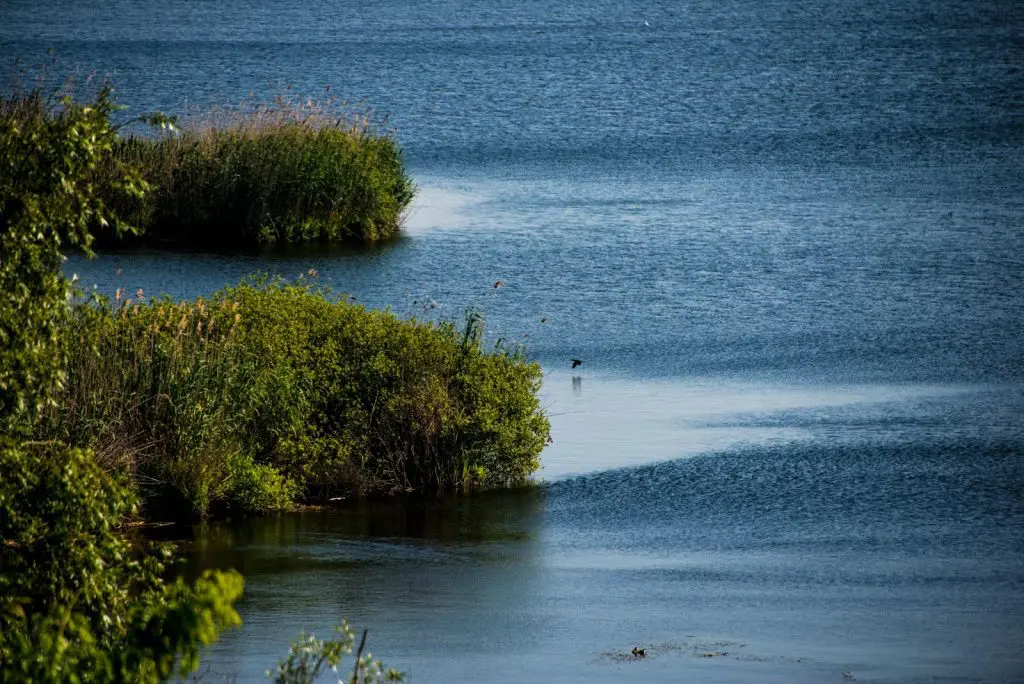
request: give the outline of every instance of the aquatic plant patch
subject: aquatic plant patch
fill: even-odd
[[[541,371],[517,349],[485,347],[481,317],[471,315],[462,327],[400,319],[389,312],[369,310],[307,283],[249,282],[191,302],[146,301],[142,292],[131,298],[119,294],[113,302],[79,302],[68,322],[67,337],[81,341],[70,351],[65,389],[40,425],[37,436],[92,448],[105,467],[131,474],[142,489],[201,515],[220,506],[248,511],[287,508],[299,495],[321,500],[350,491],[363,494],[413,490],[431,493],[520,483],[536,470],[550,428],[538,402]]]
[[[119,215],[140,230],[139,234],[115,239],[101,231],[98,235],[103,242],[136,241],[194,246],[248,246],[280,242],[380,241],[395,236],[401,225],[403,213],[413,195],[413,184],[404,171],[400,149],[394,138],[363,127],[308,120],[277,119],[270,121],[242,119],[227,127],[210,127],[156,139],[136,137],[120,140],[114,148],[114,160],[136,167],[153,189],[144,198],[113,204]]]

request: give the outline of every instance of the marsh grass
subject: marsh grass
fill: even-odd
[[[131,299],[120,289],[112,301],[80,302],[74,307],[67,334],[76,343],[69,345],[68,378],[59,408],[46,415],[42,431],[69,443],[94,446],[97,460],[106,469],[130,474],[149,494],[185,500],[200,514],[237,491],[237,504],[244,508],[277,509],[289,507],[294,492],[282,478],[263,472],[269,489],[281,489],[279,498],[253,496],[251,480],[256,467],[235,438],[240,429],[242,390],[254,370],[239,346],[237,304],[225,300],[210,308],[203,299],[177,303],[165,299],[147,303],[141,290]],[[246,506],[259,498],[261,506]]]
[[[550,428],[537,400],[541,371],[515,349],[485,348],[481,318],[471,314],[462,327],[400,319],[388,312],[368,310],[307,283],[249,282],[191,302],[146,301],[140,291],[130,298],[119,291],[112,301],[79,302],[67,334],[77,342],[68,363],[68,382],[56,408],[47,414],[39,436],[93,448],[106,468],[131,474],[142,490],[164,503],[202,515],[222,507],[234,510],[270,510],[286,508],[300,496],[320,500],[342,493],[368,494],[415,490],[429,493],[519,483],[535,471]]]
[[[344,104],[331,99],[296,101],[281,97],[268,104],[218,109],[187,117],[176,132],[166,132],[158,138],[133,136],[121,139],[115,149],[115,160],[137,167],[153,188],[144,200],[114,205],[117,214],[143,231],[135,240],[176,243],[187,246],[241,246],[283,242],[341,241],[360,242],[383,240],[397,235],[405,209],[412,198],[415,188],[405,173],[400,148],[390,133],[371,123],[371,115],[354,113]]]

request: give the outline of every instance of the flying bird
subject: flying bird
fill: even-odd
[[[583,361],[579,359],[571,359],[571,369],[574,369],[581,365],[582,365]]]

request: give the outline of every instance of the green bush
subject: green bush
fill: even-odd
[[[297,491],[322,498],[342,492],[378,493],[413,489],[430,493],[519,483],[536,470],[550,427],[539,406],[540,369],[515,350],[485,349],[480,317],[469,317],[465,329],[401,319],[388,312],[368,310],[305,284],[245,283],[193,302],[127,300],[119,295],[113,304],[81,302],[68,322],[67,336],[81,342],[70,352],[67,387],[39,427],[36,436],[94,448],[101,463],[132,475],[147,488],[162,487],[201,515],[218,506],[242,510],[278,509]]]
[[[413,195],[413,185],[404,172],[400,149],[392,136],[374,133],[365,122],[311,103],[296,107],[280,101],[249,114],[235,114],[222,121],[197,121],[178,134],[156,139],[134,137],[117,142],[114,159],[138,168],[154,189],[144,200],[130,199],[116,208],[143,231],[138,240],[196,245],[251,245],[275,242],[342,241],[371,241],[391,238],[399,229],[403,212]]]
[[[261,421],[254,421],[245,433],[251,440],[248,449],[276,463],[312,489],[350,488],[368,492],[411,488],[432,492],[481,486],[500,486],[520,482],[539,467],[538,457],[548,437],[549,425],[539,406],[540,367],[526,361],[518,350],[485,349],[481,318],[470,316],[463,331],[448,323],[438,325],[400,319],[389,312],[368,310],[307,286],[270,283],[262,286],[244,285],[223,291],[215,299],[239,303],[244,344],[268,364],[251,388],[250,396],[261,408]]]
[[[71,317],[68,304],[69,284],[61,273],[62,247],[75,244],[89,253],[92,225],[117,225],[98,193],[138,195],[146,188],[136,174],[109,161],[114,138],[108,118],[114,107],[107,88],[86,105],[34,91],[0,99],[0,460],[0,682],[156,682],[194,670],[200,648],[214,641],[222,630],[240,621],[232,606],[242,593],[242,578],[234,573],[207,573],[192,586],[163,580],[165,552],[156,553],[126,539],[119,526],[136,511],[136,501],[129,489],[106,474],[88,452],[53,443],[25,442],[22,438],[37,428],[42,412],[52,408],[66,386],[65,358]],[[96,176],[101,165],[107,174]]]
[[[105,225],[117,235],[123,227],[107,209],[100,195],[119,201],[139,197],[146,186],[136,173],[110,157],[116,139],[108,119],[115,109],[109,89],[103,89],[92,103],[82,104],[37,90],[0,98],[0,306],[0,431],[14,431],[20,421],[31,421],[63,382],[60,327],[67,312],[68,283],[59,269],[63,261],[62,246],[73,245],[89,251],[92,240],[91,226]],[[102,166],[107,172],[98,179],[95,172]]]
[[[241,456],[232,463],[230,497],[236,508],[244,512],[282,511],[291,508],[299,493],[297,484],[283,475],[271,465],[254,463],[250,457]]]
[[[103,472],[87,452],[50,444],[24,444],[0,443],[0,595],[0,680],[7,682],[34,681],[158,682],[196,669],[200,649],[216,640],[220,632],[241,622],[232,605],[242,593],[242,578],[235,573],[208,572],[190,587],[180,580],[168,583],[162,579],[169,551],[127,539],[119,526],[136,512],[136,501],[130,490]]]
[[[241,346],[235,308],[228,302],[213,310],[203,300],[175,305],[166,299],[140,306],[139,302],[118,296],[113,303],[80,300],[67,320],[66,337],[78,341],[68,349],[68,382],[55,407],[45,413],[35,432],[41,439],[53,438],[94,449],[99,462],[108,469],[129,473],[147,482],[149,492],[174,509],[186,505],[203,514],[214,504],[230,501],[233,465],[242,455],[241,433],[253,407],[245,394],[256,368],[253,357]]]

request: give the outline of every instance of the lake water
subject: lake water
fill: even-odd
[[[66,69],[112,74],[128,113],[273,96],[285,90],[314,96],[324,88],[389,115],[420,191],[401,241],[375,248],[240,255],[134,252],[71,260],[67,269],[107,293],[120,286],[183,297],[211,292],[256,270],[294,276],[314,266],[323,281],[367,304],[407,315],[457,317],[469,306],[486,312],[490,339],[522,340],[546,371],[543,394],[554,428],[537,487],[434,502],[394,501],[196,529],[189,568],[236,567],[247,575],[243,628],[222,640],[210,655],[211,676],[257,681],[301,628],[322,633],[343,616],[370,630],[370,648],[419,682],[476,681],[844,682],[1024,682],[1024,22],[1024,5],[1016,1],[816,0],[417,2],[142,1],[54,3],[7,0],[0,7],[0,56],[38,63],[52,47]],[[634,644],[649,647],[644,660],[623,659]]]

